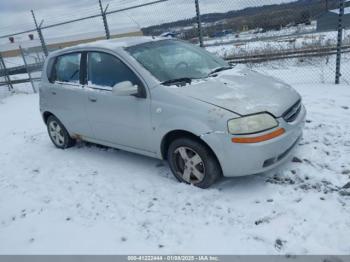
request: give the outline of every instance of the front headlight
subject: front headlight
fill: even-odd
[[[252,115],[239,118],[230,120],[228,122],[228,129],[229,133],[236,135],[249,134],[251,134],[268,130],[278,126],[278,123],[274,117],[266,113],[262,113],[260,114]]]

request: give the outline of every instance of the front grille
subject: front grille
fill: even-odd
[[[301,110],[302,106],[301,100],[298,100],[295,104],[286,111],[282,116],[285,121],[289,122],[293,122],[298,116]]]

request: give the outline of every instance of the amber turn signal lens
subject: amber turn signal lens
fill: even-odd
[[[272,139],[281,135],[286,132],[284,128],[280,128],[270,133],[265,134],[260,136],[252,137],[236,137],[232,138],[232,142],[235,143],[256,143],[266,141]]]

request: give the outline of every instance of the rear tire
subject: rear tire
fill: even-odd
[[[49,136],[54,145],[58,148],[63,149],[71,147],[75,145],[76,140],[71,138],[69,134],[64,126],[55,116],[51,115],[47,120],[47,127]]]
[[[222,175],[221,167],[212,151],[204,144],[191,138],[180,138],[171,142],[167,154],[169,165],[175,177],[181,182],[192,184],[197,187],[205,189],[209,187],[217,181]]]

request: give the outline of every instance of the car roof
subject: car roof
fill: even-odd
[[[113,50],[116,50],[120,48],[125,48],[136,45],[150,42],[154,42],[162,40],[169,39],[170,38],[161,37],[139,36],[135,37],[126,37],[118,38],[107,40],[102,40],[86,43],[73,46],[58,50],[52,53],[54,55],[70,52],[77,50],[88,49],[101,48]]]

